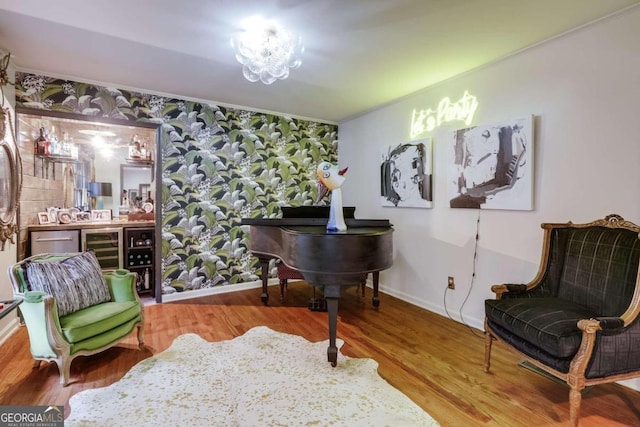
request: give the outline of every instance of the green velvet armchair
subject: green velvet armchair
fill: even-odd
[[[35,360],[34,367],[38,367],[41,361],[56,362],[60,373],[60,383],[66,387],[69,380],[71,363],[75,357],[90,355],[106,350],[133,332],[137,326],[139,346],[143,344],[143,306],[135,290],[136,274],[125,270],[102,272],[95,256],[91,251],[75,254],[43,254],[30,257],[11,266],[8,271],[16,298],[23,298],[20,310],[29,334],[31,354]]]
[[[526,284],[505,284],[492,286],[497,298],[485,300],[485,371],[489,372],[492,341],[496,339],[518,353],[535,366],[569,385],[570,423],[578,426],[582,390],[588,386],[640,377],[640,273],[638,268],[640,259],[640,227],[616,215],[610,215],[603,219],[584,224],[542,224],[544,235],[542,258],[538,273],[532,281]]]

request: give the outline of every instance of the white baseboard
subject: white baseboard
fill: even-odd
[[[261,288],[263,282],[259,281],[255,281],[251,282],[247,282],[210,288],[200,289],[174,293],[170,294],[162,294],[162,302],[169,302],[195,298],[212,295],[222,294],[231,292],[235,292],[250,289]],[[268,286],[279,285],[278,279],[269,279]]]
[[[207,296],[258,288],[262,287],[262,281],[257,281],[247,282],[217,287],[179,292],[171,294],[163,294],[162,299],[163,302],[169,302],[202,297]],[[449,310],[449,314],[443,307],[415,297],[405,293],[388,287],[380,283],[379,290],[387,294],[409,303],[449,318],[459,323],[463,323],[460,319],[460,312],[456,311],[454,312]],[[465,318],[465,325],[484,331],[484,319]],[[279,285],[279,281],[276,277],[268,280],[268,286]],[[372,282],[369,278],[367,281],[367,287],[372,288]],[[291,283],[298,280],[290,280]]]
[[[16,315],[16,317],[9,321],[5,327],[1,330],[0,331],[0,346],[3,345],[6,340],[18,330],[19,326],[20,326],[18,317]]]
[[[459,311],[446,310],[443,306],[433,304],[433,303],[417,298],[416,297],[380,284],[379,286],[379,290],[387,294],[414,305],[449,318],[455,321],[477,329],[484,332],[484,319],[477,319],[472,317],[470,318],[462,317]]]

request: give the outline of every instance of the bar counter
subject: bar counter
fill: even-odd
[[[48,231],[65,230],[88,229],[96,229],[116,227],[130,228],[135,227],[155,227],[155,220],[126,220],[128,219],[120,220],[116,219],[108,221],[97,221],[73,222],[66,224],[33,224],[27,226],[28,231]]]

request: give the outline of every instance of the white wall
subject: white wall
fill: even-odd
[[[349,166],[343,190],[344,204],[357,206],[356,218],[389,218],[394,225],[394,266],[381,274],[381,290],[443,315],[447,310],[456,319],[481,329],[484,315],[484,299],[492,297],[491,284],[528,282],[535,275],[539,261],[542,238],[541,222],[587,222],[615,212],[640,225],[640,42],[640,6],[621,14],[593,24],[399,100],[392,104],[339,124],[339,157],[341,167]],[[456,101],[466,90],[477,97],[479,106],[472,125],[489,124],[529,114],[535,115],[535,186],[533,211],[449,209],[446,191],[446,146],[451,140],[453,130],[465,127],[461,122],[448,123],[430,133],[434,143],[434,207],[430,209],[380,207],[380,153],[384,147],[410,142],[409,127],[412,110],[436,106],[445,95]],[[474,244],[478,214],[480,218],[476,277],[472,286]],[[448,275],[456,278],[456,290],[445,293]]]
[[[0,300],[9,300],[13,299],[13,294],[12,287],[6,272],[11,265],[17,261],[17,245],[7,241],[5,245],[4,251],[0,251]],[[16,310],[0,320],[0,345],[10,334],[14,332],[18,323],[17,319]],[[15,104],[15,92],[13,86],[7,85],[2,88],[4,95],[3,106],[10,108],[11,118],[15,120],[15,112],[13,108]],[[15,72],[15,68],[12,61],[9,65],[8,73],[12,82]],[[6,130],[5,140],[11,139],[11,132],[8,127]],[[6,52],[0,49],[0,57],[4,57]],[[17,242],[17,236],[14,235],[13,240]]]

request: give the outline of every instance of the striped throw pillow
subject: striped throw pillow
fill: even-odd
[[[53,296],[56,302],[59,316],[63,316],[94,305],[112,300],[99,264],[93,252],[84,252],[59,261],[51,261],[31,262],[26,265],[26,274],[30,290],[37,290],[42,291]]]

